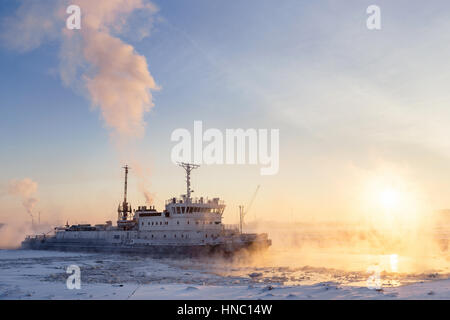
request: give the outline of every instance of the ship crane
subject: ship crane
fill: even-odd
[[[240,205],[239,208],[240,226],[240,233],[242,233],[244,223],[244,219],[247,214],[251,209],[253,203],[259,190],[260,186],[261,185],[258,185],[247,207],[247,210],[244,211],[244,206]],[[256,221],[256,218],[255,219]]]

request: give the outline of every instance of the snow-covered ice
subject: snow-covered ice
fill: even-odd
[[[93,254],[41,251],[11,250],[0,250],[0,299],[450,299],[450,277],[446,270],[404,274],[383,271],[380,275],[382,288],[378,290],[368,288],[367,281],[368,275],[366,271],[345,271],[337,269],[309,266],[278,266],[268,263],[249,261],[232,261],[216,259],[156,259],[144,256],[108,254]],[[81,272],[81,289],[67,289],[66,282],[68,275],[65,269],[70,265],[79,265]]]

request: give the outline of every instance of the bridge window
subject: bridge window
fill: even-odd
[[[179,221],[177,221],[177,225],[179,225]]]

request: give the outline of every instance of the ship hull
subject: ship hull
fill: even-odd
[[[197,245],[182,245],[178,244],[174,245],[165,244],[157,245],[133,245],[113,244],[105,242],[102,243],[89,241],[57,241],[32,239],[23,241],[21,248],[29,250],[48,250],[78,252],[98,252],[121,253],[147,254],[154,256],[197,256],[220,255],[232,255],[239,252],[246,251],[252,252],[264,250],[271,246],[271,240],[242,242],[238,243],[232,243]]]

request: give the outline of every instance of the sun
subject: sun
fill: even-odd
[[[426,202],[425,193],[417,183],[401,175],[390,172],[374,172],[365,177],[364,188],[362,188],[361,204],[362,214],[372,226],[391,232],[419,227],[423,222],[428,211],[428,207]]]
[[[389,210],[395,209],[399,206],[400,202],[400,194],[397,189],[391,188],[386,188],[381,191],[381,192],[379,196],[379,201],[381,205],[384,209]]]

